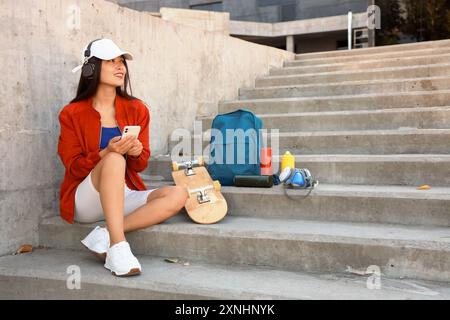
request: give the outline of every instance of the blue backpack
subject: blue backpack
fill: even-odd
[[[207,168],[213,180],[219,180],[221,185],[228,186],[235,185],[233,180],[235,175],[260,175],[260,151],[262,120],[247,110],[240,109],[233,112],[217,115],[212,122],[210,146],[210,157]]]

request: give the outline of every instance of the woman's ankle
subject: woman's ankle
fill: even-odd
[[[121,242],[126,241],[125,237],[120,237],[118,238],[112,239],[111,237],[110,242],[110,248],[116,244]]]

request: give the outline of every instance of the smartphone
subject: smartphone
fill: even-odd
[[[129,135],[134,136],[137,138],[140,132],[141,127],[139,126],[125,126],[125,127],[122,134],[122,138],[124,138]]]

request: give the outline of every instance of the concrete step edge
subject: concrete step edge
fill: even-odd
[[[411,58],[398,59],[391,61],[382,61],[374,60],[362,61],[355,63],[350,62],[318,65],[311,65],[301,66],[288,64],[281,67],[275,67],[269,70],[269,75],[285,75],[289,74],[294,75],[298,75],[310,73],[321,73],[335,71],[341,71],[346,69],[351,70],[371,70],[374,68],[387,67],[414,66],[418,64],[429,65],[444,63],[448,60],[450,55],[444,56],[417,57]],[[329,70],[334,69],[336,70]]]
[[[269,90],[291,89],[294,88],[316,88],[336,86],[342,87],[343,86],[369,85],[380,84],[404,84],[409,82],[426,81],[437,81],[448,80],[450,83],[450,75],[448,76],[427,77],[413,78],[391,79],[367,80],[349,81],[333,82],[321,84],[318,83],[314,84],[305,84],[299,85],[295,84],[289,85],[271,86],[259,87],[248,87],[239,89],[240,92],[251,92]]]
[[[426,59],[443,58],[450,57],[450,53],[438,53],[436,54],[432,54],[420,56],[391,57],[377,59],[372,57],[368,59],[356,60],[358,61],[339,62],[319,64],[309,65],[301,65],[302,61],[299,60],[285,61],[282,68],[291,68],[295,67],[300,68],[307,68],[335,66],[343,66],[351,64],[356,65],[362,65],[375,62],[384,62],[386,63],[402,61],[403,62],[408,62],[412,60]]]
[[[200,225],[195,223],[183,213],[171,218],[163,223],[133,232],[135,234],[139,233],[143,236],[150,233],[181,234],[188,236],[192,235],[211,236],[225,238],[242,238],[260,240],[265,239],[299,241],[312,241],[318,243],[335,243],[364,245],[373,245],[389,247],[407,247],[428,250],[438,250],[450,253],[450,228],[423,226],[407,226],[380,224],[320,221],[289,219],[274,219],[231,216],[227,216],[218,223],[210,225]],[[57,227],[78,228],[88,234],[95,224],[78,224],[70,226],[59,217],[44,219],[40,224],[47,227]]]
[[[299,162],[311,161],[324,162],[334,161],[332,162],[373,162],[377,161],[384,162],[441,162],[445,163],[450,161],[450,154],[382,154],[378,155],[370,154],[369,155],[363,154],[316,154],[304,155],[292,154]],[[163,155],[155,155],[150,158],[149,162],[157,161],[170,163],[172,161],[170,153]],[[177,161],[183,161],[192,160],[192,157],[187,156],[188,157],[179,157],[173,158]],[[283,156],[275,154],[271,156],[274,160],[278,160]],[[205,156],[203,160],[208,161],[208,156]]]
[[[434,53],[438,51],[441,53],[443,52],[447,53],[450,49],[450,47],[439,47],[437,48],[428,48],[420,49],[412,51],[393,51],[373,53],[369,53],[361,54],[357,55],[358,59],[363,59],[366,57],[379,57],[393,55],[398,55],[401,57],[411,57],[410,52],[414,52],[415,54],[420,53],[424,53],[424,55],[429,52]],[[325,57],[304,59],[298,58],[297,54],[294,60],[288,60],[291,62],[317,62],[335,59],[355,58],[352,56],[337,56]]]
[[[254,114],[262,119],[277,118],[282,118],[307,117],[305,118],[314,117],[337,116],[367,115],[392,114],[404,114],[405,112],[412,113],[419,113],[417,114],[428,112],[446,111],[450,111],[450,106],[422,107],[416,107],[415,106],[408,108],[393,108],[387,109],[365,110],[345,110],[333,111],[311,112],[303,112],[283,113],[279,114],[275,113],[263,114],[257,113]],[[205,120],[213,120],[216,116],[196,116],[196,120],[200,121]]]
[[[86,259],[86,252],[51,249],[40,249],[30,254],[0,258],[0,279],[4,282],[9,281],[11,286],[5,286],[5,290],[17,290],[19,285],[23,291],[22,283],[34,288],[37,280],[41,280],[44,286],[33,298],[61,298],[61,293],[82,299],[127,298],[212,299],[340,299],[450,299],[450,289],[448,284],[413,280],[400,280],[384,278],[382,290],[368,290],[366,283],[368,276],[364,277],[350,273],[344,276],[333,274],[316,275],[297,272],[282,271],[266,267],[217,265],[197,262],[185,266],[180,263],[171,264],[164,262],[162,257],[146,256],[138,256],[144,272],[139,276],[120,281],[111,275],[93,258]],[[65,261],[71,261],[79,266],[83,273],[80,290],[68,290],[66,285],[67,281],[66,265]],[[5,292],[0,298],[5,299],[28,299],[32,297],[17,292]],[[47,295],[46,290],[55,292],[55,296]],[[87,291],[86,286],[97,289]]]
[[[380,50],[386,50],[383,52],[402,51],[403,49],[407,49],[404,51],[413,50],[421,47],[440,48],[450,46],[450,41],[446,39],[442,40],[432,41],[427,41],[414,43],[398,44],[385,46],[381,46],[369,48],[355,49],[350,51],[348,50],[338,50],[318,52],[310,53],[296,54],[296,57],[302,58],[305,57],[318,57],[326,55],[341,56],[349,56],[361,54],[368,54],[376,52]]]
[[[374,130],[350,130],[328,131],[324,130],[312,131],[288,131],[278,132],[279,138],[284,138],[301,137],[305,138],[312,137],[329,137],[352,136],[375,136],[379,137],[392,136],[409,136],[414,135],[419,136],[434,135],[438,134],[443,135],[450,135],[450,129],[436,129],[432,128],[428,129],[405,127],[407,128]],[[192,139],[201,139],[204,144],[209,142],[211,138],[210,131],[207,130],[201,135],[192,136]],[[263,137],[269,137],[274,133],[268,131],[263,133]]]
[[[376,68],[368,70],[335,71],[314,73],[298,74],[274,75],[269,75],[257,77],[256,80],[269,80],[286,79],[307,78],[313,76],[327,76],[342,75],[363,74],[367,74],[381,72],[390,72],[410,70],[418,69],[443,68],[450,67],[450,64],[445,64],[439,63],[441,64],[417,65],[398,67]]]
[[[376,98],[387,97],[412,96],[422,95],[427,96],[434,96],[440,94],[450,94],[450,90],[434,90],[432,91],[415,91],[392,93],[377,93],[350,95],[322,96],[295,97],[271,98],[263,98],[259,99],[255,98],[249,99],[225,100],[219,102],[219,105],[235,104],[237,103],[242,104],[252,102],[252,103],[265,102],[288,102],[303,101],[326,100],[338,100],[349,99]]]
[[[433,187],[429,190],[418,190],[413,186],[374,185],[356,185],[334,184],[329,184],[321,183],[310,193],[310,197],[321,196],[368,198],[396,198],[422,200],[441,200],[450,201],[450,187]],[[269,188],[258,188],[246,187],[222,186],[221,191],[225,194],[231,194],[235,193],[242,194],[267,194],[285,196],[283,189],[280,185]],[[159,187],[167,185],[174,185],[174,182],[166,180],[162,182],[160,181],[148,180],[143,177],[144,182],[149,186]],[[288,194],[294,196],[303,196],[308,192],[303,190],[288,190]]]
[[[408,128],[403,129],[385,130],[369,130],[331,131],[325,131],[295,132],[291,131],[285,132],[279,132],[279,137],[316,137],[320,136],[324,137],[347,136],[395,136],[402,135],[400,136],[413,135],[421,135],[450,134],[450,129],[426,129]]]

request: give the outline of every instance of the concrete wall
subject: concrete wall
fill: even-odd
[[[229,13],[222,13],[207,11],[181,9],[165,8],[161,8],[159,15],[163,20],[196,28],[211,32],[219,32],[225,35],[229,35],[229,25],[230,27]]]
[[[332,16],[324,18],[318,18],[276,23],[265,23],[236,21],[230,21],[230,25],[229,30],[230,34],[240,36],[240,35],[266,37],[277,37],[291,35],[313,35],[315,34],[331,32],[347,30],[348,26],[348,14],[337,16]],[[367,27],[367,13],[353,14],[352,27],[355,28],[362,28]]]
[[[247,42],[218,33],[214,33],[170,22],[143,12],[134,11],[103,0],[1,0],[0,5],[0,41],[3,45],[0,54],[3,68],[0,101],[0,150],[3,156],[0,169],[0,254],[9,253],[23,243],[38,244],[37,231],[39,220],[45,216],[58,215],[59,187],[63,177],[64,169],[57,155],[57,141],[59,133],[58,112],[75,96],[79,75],[71,74],[71,69],[78,64],[82,49],[87,42],[100,37],[111,37],[119,46],[132,52],[136,59],[129,64],[133,95],[143,99],[151,108],[151,148],[153,154],[166,153],[169,134],[177,127],[192,128],[195,115],[216,114],[218,101],[237,97],[239,87],[253,85],[255,77],[268,73],[270,66],[281,66],[283,60],[294,57],[287,52]]]

